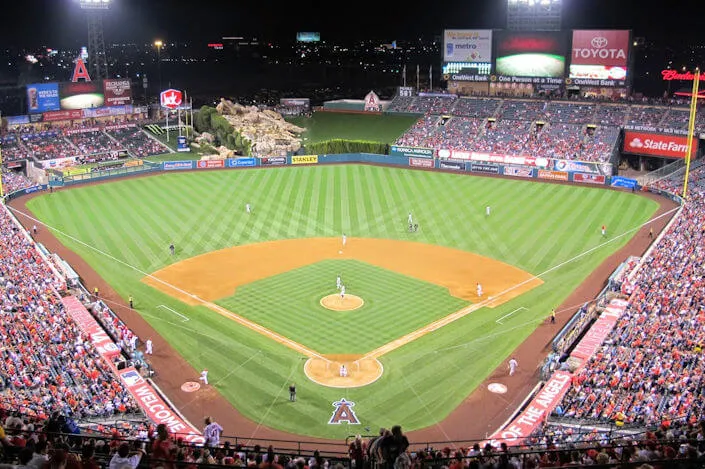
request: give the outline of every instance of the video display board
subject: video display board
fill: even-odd
[[[495,73],[500,76],[519,77],[563,78],[566,70],[566,60],[567,42],[566,35],[562,32],[548,32],[496,31],[495,36]]]
[[[455,62],[486,63],[491,64],[492,60],[492,30],[444,30],[444,54],[443,58],[444,62]]]
[[[55,111],[60,109],[59,89],[59,83],[38,83],[27,85],[27,94],[28,110],[30,114],[36,114],[51,111]]]
[[[59,93],[61,110],[73,110],[95,108],[103,106],[105,101],[103,86],[102,81],[92,81],[88,82],[63,82],[59,84]]]
[[[569,78],[577,84],[582,84],[600,86],[624,86],[628,75],[628,63],[631,40],[630,30],[574,30],[572,36],[572,43],[569,73]]]

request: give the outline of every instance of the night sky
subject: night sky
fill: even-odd
[[[446,28],[504,28],[505,0],[447,0],[423,2],[376,1],[364,0],[334,1],[208,0],[184,2],[179,0],[113,0],[114,6],[105,22],[106,42],[150,42],[158,37],[170,41],[214,41],[225,35],[254,35],[263,40],[293,39],[297,31],[319,31],[324,40],[359,39],[363,38],[408,40],[421,35],[428,37],[439,34]],[[653,0],[649,2],[628,0],[564,0],[564,29],[583,28],[616,28],[633,29],[636,36],[643,36],[650,40],[673,45],[705,38],[701,31],[701,10],[694,1],[669,1]],[[86,20],[75,0],[21,0],[2,6],[16,11],[5,11],[0,36],[3,46],[24,46],[77,47],[86,43]]]

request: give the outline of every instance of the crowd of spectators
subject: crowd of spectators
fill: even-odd
[[[559,413],[564,417],[601,422],[620,421],[627,424],[664,425],[681,418],[688,423],[696,423],[705,410],[705,360],[702,355],[705,344],[705,200],[705,165],[692,171],[688,199],[681,214],[632,278],[633,290],[627,309],[596,354],[574,378],[573,384],[560,406]],[[661,189],[678,192],[683,181],[664,179],[654,184]]]
[[[518,121],[506,119],[498,119],[500,120],[488,122],[481,137],[476,142],[475,148],[477,152],[506,154],[521,155],[529,138],[533,125],[530,121]]]
[[[3,254],[0,260],[0,339],[3,345],[0,351],[0,373],[2,390],[2,403],[25,415],[46,417],[54,411],[76,418],[91,416],[105,416],[138,410],[137,404],[121,383],[108,364],[103,361],[88,336],[84,334],[66,312],[60,300],[59,292],[64,287],[61,279],[57,278],[38,252],[32,240],[17,227],[5,208],[0,211],[0,250]]]
[[[479,118],[488,118],[494,116],[503,100],[495,98],[458,98],[452,111],[453,116],[459,116]]]
[[[22,173],[5,167],[3,165],[1,174],[2,180],[3,193],[6,194],[20,190],[35,185],[33,181]]]
[[[657,127],[666,114],[667,108],[642,106],[631,106],[629,109],[629,113],[627,119],[627,124],[635,126],[646,126]]]
[[[168,153],[170,150],[157,140],[148,136],[140,127],[134,126],[112,129],[106,132],[111,136],[117,140],[122,148],[126,149],[132,157],[139,158]]]
[[[625,124],[629,110],[629,106],[616,104],[605,104],[597,106],[593,124],[611,126],[621,126]]]
[[[499,111],[499,114],[502,119],[508,119],[529,122],[545,119],[545,114],[549,103],[546,101],[524,100],[505,100],[502,105]]]
[[[88,156],[116,152],[122,149],[122,145],[117,141],[108,136],[105,132],[99,129],[69,133],[67,137],[72,144],[79,149],[80,155]]]
[[[545,112],[546,120],[552,123],[583,124],[593,122],[595,113],[597,106],[593,104],[582,104],[557,101],[551,101],[548,105]]]
[[[2,157],[3,161],[17,161],[29,158],[30,154],[29,150],[26,149],[19,138],[13,133],[11,133],[0,137],[0,151],[2,151]]]
[[[524,153],[530,156],[563,159],[571,159],[575,160],[580,159],[583,147],[583,144],[587,137],[585,126],[575,124],[563,123],[552,123],[542,126],[534,126],[534,130],[530,134],[524,148]]]
[[[77,156],[80,154],[80,150],[64,138],[63,133],[57,129],[31,134],[22,134],[21,137],[23,143],[28,149],[34,158],[41,160],[47,160]]]
[[[395,141],[395,145],[435,148],[431,145],[437,143],[436,135],[441,117],[437,115],[425,115],[419,119],[416,123]]]

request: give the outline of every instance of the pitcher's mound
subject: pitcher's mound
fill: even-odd
[[[321,306],[334,311],[350,311],[358,309],[364,305],[364,300],[361,298],[355,295],[346,294],[344,298],[341,298],[339,294],[332,294],[322,298],[320,301]]]
[[[304,372],[309,379],[320,385],[337,388],[352,388],[368,385],[378,380],[383,375],[383,365],[375,358],[365,358],[361,355],[324,355],[317,357],[312,357],[307,360],[304,366]],[[346,366],[346,376],[341,376],[341,366]]]

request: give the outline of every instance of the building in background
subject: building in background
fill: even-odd
[[[562,23],[562,0],[507,0],[507,29],[518,31],[560,31]]]

